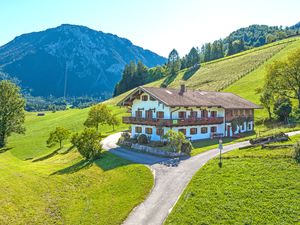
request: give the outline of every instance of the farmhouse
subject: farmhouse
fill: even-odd
[[[166,132],[171,129],[183,133],[191,140],[195,140],[211,138],[217,136],[232,136],[241,133],[254,130],[254,110],[260,107],[238,96],[231,93],[208,91],[187,90],[183,84],[180,89],[161,88],[151,87],[138,87],[131,93],[118,103],[119,106],[127,106],[130,110],[131,116],[127,117],[123,117],[123,123],[131,124],[131,133],[132,137],[142,134],[145,134],[151,138],[151,141],[159,141]]]

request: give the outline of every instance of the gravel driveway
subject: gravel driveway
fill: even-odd
[[[219,155],[219,149],[213,149],[184,160],[181,160],[177,167],[170,167],[165,165],[165,163],[168,159],[150,155],[129,151],[116,145],[116,143],[121,134],[120,132],[109,136],[102,141],[104,149],[108,150],[114,154],[137,163],[148,165],[152,170],[155,177],[155,182],[154,187],[147,199],[133,210],[123,224],[126,225],[158,225],[162,224],[168,215],[193,176],[207,161]],[[237,143],[225,146],[221,152],[224,153],[242,147],[250,145],[251,144],[247,141]],[[289,136],[300,134],[300,131],[297,131],[288,133]]]

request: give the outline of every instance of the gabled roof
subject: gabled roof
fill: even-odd
[[[190,106],[199,107],[203,106],[212,107],[221,107],[227,109],[257,109],[261,107],[232,93],[226,92],[205,91],[191,90],[186,90],[182,92],[178,89],[163,88],[151,87],[146,87],[140,86],[118,103],[118,105],[122,106],[126,105],[130,105],[137,95],[139,95],[144,92],[147,93],[154,98],[163,103],[167,106],[174,107],[192,107]]]

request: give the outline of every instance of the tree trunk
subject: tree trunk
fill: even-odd
[[[6,146],[6,142],[7,142],[5,134],[0,134],[0,148],[2,148]]]
[[[62,147],[62,141],[60,141],[60,150]]]
[[[269,108],[266,110],[268,111],[269,119],[272,120],[272,116],[271,109]]]

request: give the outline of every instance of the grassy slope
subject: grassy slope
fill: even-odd
[[[205,64],[190,78],[185,82],[186,86],[192,89],[210,90],[214,90],[218,91],[223,89],[241,78],[247,74],[255,69],[288,45],[294,40],[292,39],[283,41],[247,51],[233,56],[218,60],[213,61]],[[182,78],[185,72],[185,70],[178,74],[176,78],[169,86],[172,87],[178,87],[183,82]]]
[[[0,224],[92,224],[96,223],[105,225],[110,224],[119,224],[126,218],[130,211],[146,197],[153,184],[153,179],[150,170],[144,166],[132,164],[115,156],[110,153],[104,153],[103,158],[97,161],[92,165],[84,167],[84,162],[77,152],[73,151],[64,155],[57,155],[47,160],[36,162],[22,161],[16,158],[8,151],[0,155],[0,202],[1,206],[0,217]],[[50,174],[60,171],[56,176]]]
[[[69,147],[69,143],[59,154],[44,160],[33,162],[29,160],[25,161],[23,159],[42,156],[51,152],[56,148],[47,148],[45,142],[50,131],[57,126],[63,126],[77,132],[83,128],[82,124],[87,115],[88,109],[83,110],[71,110],[53,113],[46,113],[46,117],[37,117],[35,113],[27,113],[25,126],[27,130],[25,135],[15,135],[9,138],[9,150],[0,154],[0,203],[1,207],[0,216],[0,224],[93,224],[96,220],[98,224],[120,224],[134,207],[144,199],[153,185],[153,178],[149,169],[141,165],[132,164],[109,153],[103,153],[103,157],[92,164],[87,164],[75,149],[64,155],[64,151]],[[113,111],[120,117],[125,114],[125,109],[112,107]],[[112,133],[111,127],[105,126],[101,129],[103,136]],[[126,129],[127,125],[120,125],[115,131]]]
[[[218,166],[218,159],[214,159],[197,172],[172,211],[165,224],[296,224],[299,219],[299,215],[300,207],[299,203],[300,187],[300,165],[295,162],[291,157],[292,149],[262,150],[259,148],[244,150],[236,150],[224,155],[223,166],[220,170]],[[300,137],[293,137],[293,143],[300,138]]]
[[[253,100],[252,95],[257,86],[256,79],[261,83],[262,79],[262,72],[260,68],[265,67],[266,64],[274,59],[280,59],[293,48],[294,49],[300,46],[299,44],[300,38],[291,38],[246,51],[238,54],[202,64],[201,68],[192,76],[186,81],[182,80],[186,69],[180,71],[174,80],[168,87],[178,88],[182,82],[188,87],[192,89],[213,90],[221,90],[230,91],[245,97],[247,100]],[[115,104],[133,90],[131,90],[107,101],[110,104]],[[238,80],[246,80],[249,76],[254,79],[250,78],[251,82],[250,85],[240,86]],[[146,86],[152,86],[159,87],[164,80],[162,79],[145,85]],[[247,95],[248,92],[252,94]],[[256,74],[255,78],[253,74]]]
[[[53,151],[56,147],[50,148],[50,149],[46,147],[46,141],[49,135],[49,132],[53,130],[58,126],[62,126],[67,128],[74,132],[83,129],[83,122],[85,121],[89,108],[85,109],[72,109],[65,111],[59,111],[55,113],[49,112],[43,117],[37,117],[35,113],[27,113],[25,125],[27,130],[25,135],[15,135],[9,138],[9,143],[8,147],[13,149],[10,150],[13,155],[21,159],[31,158],[43,155]],[[119,119],[125,114],[126,110],[124,108],[114,107],[110,106],[114,113],[118,114]],[[107,135],[113,132],[111,127],[106,125],[101,127],[100,131],[102,135]],[[127,126],[123,124],[116,129],[118,130],[122,130],[127,128]]]
[[[264,79],[266,74],[266,69],[268,65],[277,60],[282,60],[286,58],[290,52],[292,52],[300,48],[300,39],[295,39],[298,41],[293,42],[286,47],[281,51],[269,60],[254,71],[250,73],[236,82],[225,89],[226,90],[223,91],[232,92],[253,102],[259,104],[259,96],[260,95],[256,94],[255,88],[263,87],[264,83]],[[264,110],[256,110],[256,117],[258,118],[267,117],[267,112]]]

